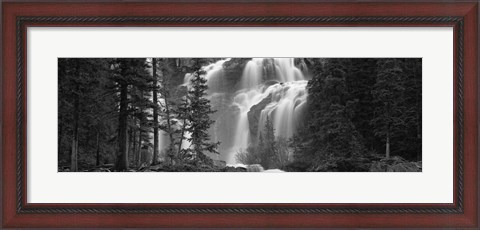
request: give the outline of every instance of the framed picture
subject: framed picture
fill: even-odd
[[[3,2],[2,69],[2,228],[102,227],[117,228],[180,227],[291,227],[478,228],[478,2],[341,2],[150,2],[32,2]]]

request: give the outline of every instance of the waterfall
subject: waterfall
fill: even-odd
[[[299,69],[295,66],[293,58],[254,58],[246,63],[236,89],[229,92],[224,88],[225,72],[222,65],[231,59],[224,59],[203,67],[209,88],[207,93],[213,107],[217,112],[214,116],[216,122],[214,128],[209,132],[213,140],[222,142],[219,148],[221,154],[220,158],[230,164],[235,164],[235,154],[240,150],[245,150],[251,143],[255,142],[265,126],[266,119],[268,115],[273,123],[276,138],[280,137],[289,138],[294,134],[303,114],[307,96],[306,87],[308,82]],[[256,106],[261,108],[257,123],[257,130],[251,131],[256,127],[250,127],[249,112],[253,114],[252,108]],[[188,85],[192,74],[185,74],[184,85]]]
[[[255,58],[249,61],[248,61],[243,72],[241,80],[241,85],[242,89],[253,89],[260,86],[262,81],[263,67],[263,59],[259,58]]]
[[[269,87],[266,91],[272,98],[272,102],[263,109],[259,119],[258,136],[265,126],[267,115],[272,118],[276,138],[277,137],[291,138],[293,135],[296,129],[297,118],[304,114],[302,108],[306,102],[306,86],[309,81],[303,80],[289,82],[276,84]]]
[[[202,67],[202,70],[206,72],[205,76],[204,76],[207,80],[208,89],[208,93],[211,94],[215,93],[222,90],[222,84],[224,80],[223,77],[224,76],[223,65],[225,62],[230,60],[230,58],[226,59],[224,59],[208,65]],[[184,85],[188,85],[190,81],[190,80],[193,76],[192,73],[187,73],[184,78]]]

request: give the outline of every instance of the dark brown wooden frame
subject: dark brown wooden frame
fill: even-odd
[[[451,227],[474,228],[478,227],[478,81],[478,3],[474,1],[446,3],[442,1],[431,3],[409,2],[383,3],[316,3],[312,2],[296,3],[283,2],[271,3],[226,3],[214,2],[192,3],[86,3],[64,2],[60,3],[6,2],[2,3],[2,47],[2,103],[0,119],[2,123],[1,136],[2,164],[2,227],[9,227]],[[146,204],[27,204],[26,199],[26,83],[26,28],[30,26],[311,26],[448,26],[454,28],[454,96],[454,202],[450,204]]]

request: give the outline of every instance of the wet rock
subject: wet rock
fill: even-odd
[[[276,79],[276,74],[277,76],[276,69],[275,60],[272,58],[265,58],[263,61],[263,75],[264,75],[266,80],[275,79]]]
[[[273,85],[278,84],[276,83],[281,83],[277,80],[268,80],[266,81],[265,81],[264,85],[267,87]]]
[[[221,171],[226,172],[246,172],[247,170],[246,168],[242,167],[235,167],[231,166],[227,166]]]
[[[226,166],[226,162],[222,160],[213,160],[214,167],[215,166],[221,168],[227,167]]]
[[[226,172],[235,172],[235,167],[228,166],[226,167],[221,171]]]
[[[248,117],[249,125],[251,140],[255,143],[257,139],[257,134],[259,121],[262,110],[269,104],[272,102],[271,95],[267,96],[267,97],[257,104],[251,107],[251,108],[247,115]]]
[[[147,166],[147,163],[143,162],[141,164],[137,169],[137,171],[141,171],[147,168],[148,164]]]
[[[269,170],[265,170],[264,172],[269,173],[278,173],[285,172],[285,171],[278,169],[267,169]]]
[[[157,164],[159,165],[150,166],[150,170],[155,171],[163,171],[164,167],[164,165],[162,164]]]
[[[247,172],[261,172],[265,171],[263,167],[259,164],[251,164],[253,165],[248,165],[247,168]]]
[[[296,58],[295,61],[295,65],[305,76],[308,72],[308,68],[304,58]]]

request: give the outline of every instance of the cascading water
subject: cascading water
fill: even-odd
[[[235,164],[235,155],[238,151],[246,149],[251,143],[256,142],[265,125],[267,115],[272,120],[276,137],[290,138],[295,132],[298,123],[303,115],[307,96],[306,89],[307,81],[302,73],[294,64],[294,58],[254,58],[246,63],[240,80],[234,92],[226,92],[223,82],[224,75],[223,64],[230,59],[222,60],[201,68],[206,71],[206,77],[209,88],[207,97],[211,100],[213,108],[217,111],[214,128],[209,132],[213,140],[222,142],[219,148],[221,154],[220,159],[225,161],[229,164]],[[191,75],[187,74],[184,81],[184,85],[188,84]],[[256,115],[254,109],[262,111]],[[256,122],[256,128],[252,124]]]
[[[276,84],[269,87],[267,91],[272,98],[272,102],[263,109],[260,116],[259,122],[258,137],[265,126],[267,116],[272,118],[276,138],[281,137],[288,138],[292,137],[296,129],[296,125],[299,120],[298,120],[303,114],[303,109],[305,105],[307,96],[305,88],[307,84],[307,80],[300,80],[296,81]]]
[[[241,89],[253,89],[258,87],[261,86],[262,82],[263,68],[263,59],[261,58],[255,58],[247,62],[247,63],[242,74],[241,81],[240,86],[241,84]]]

